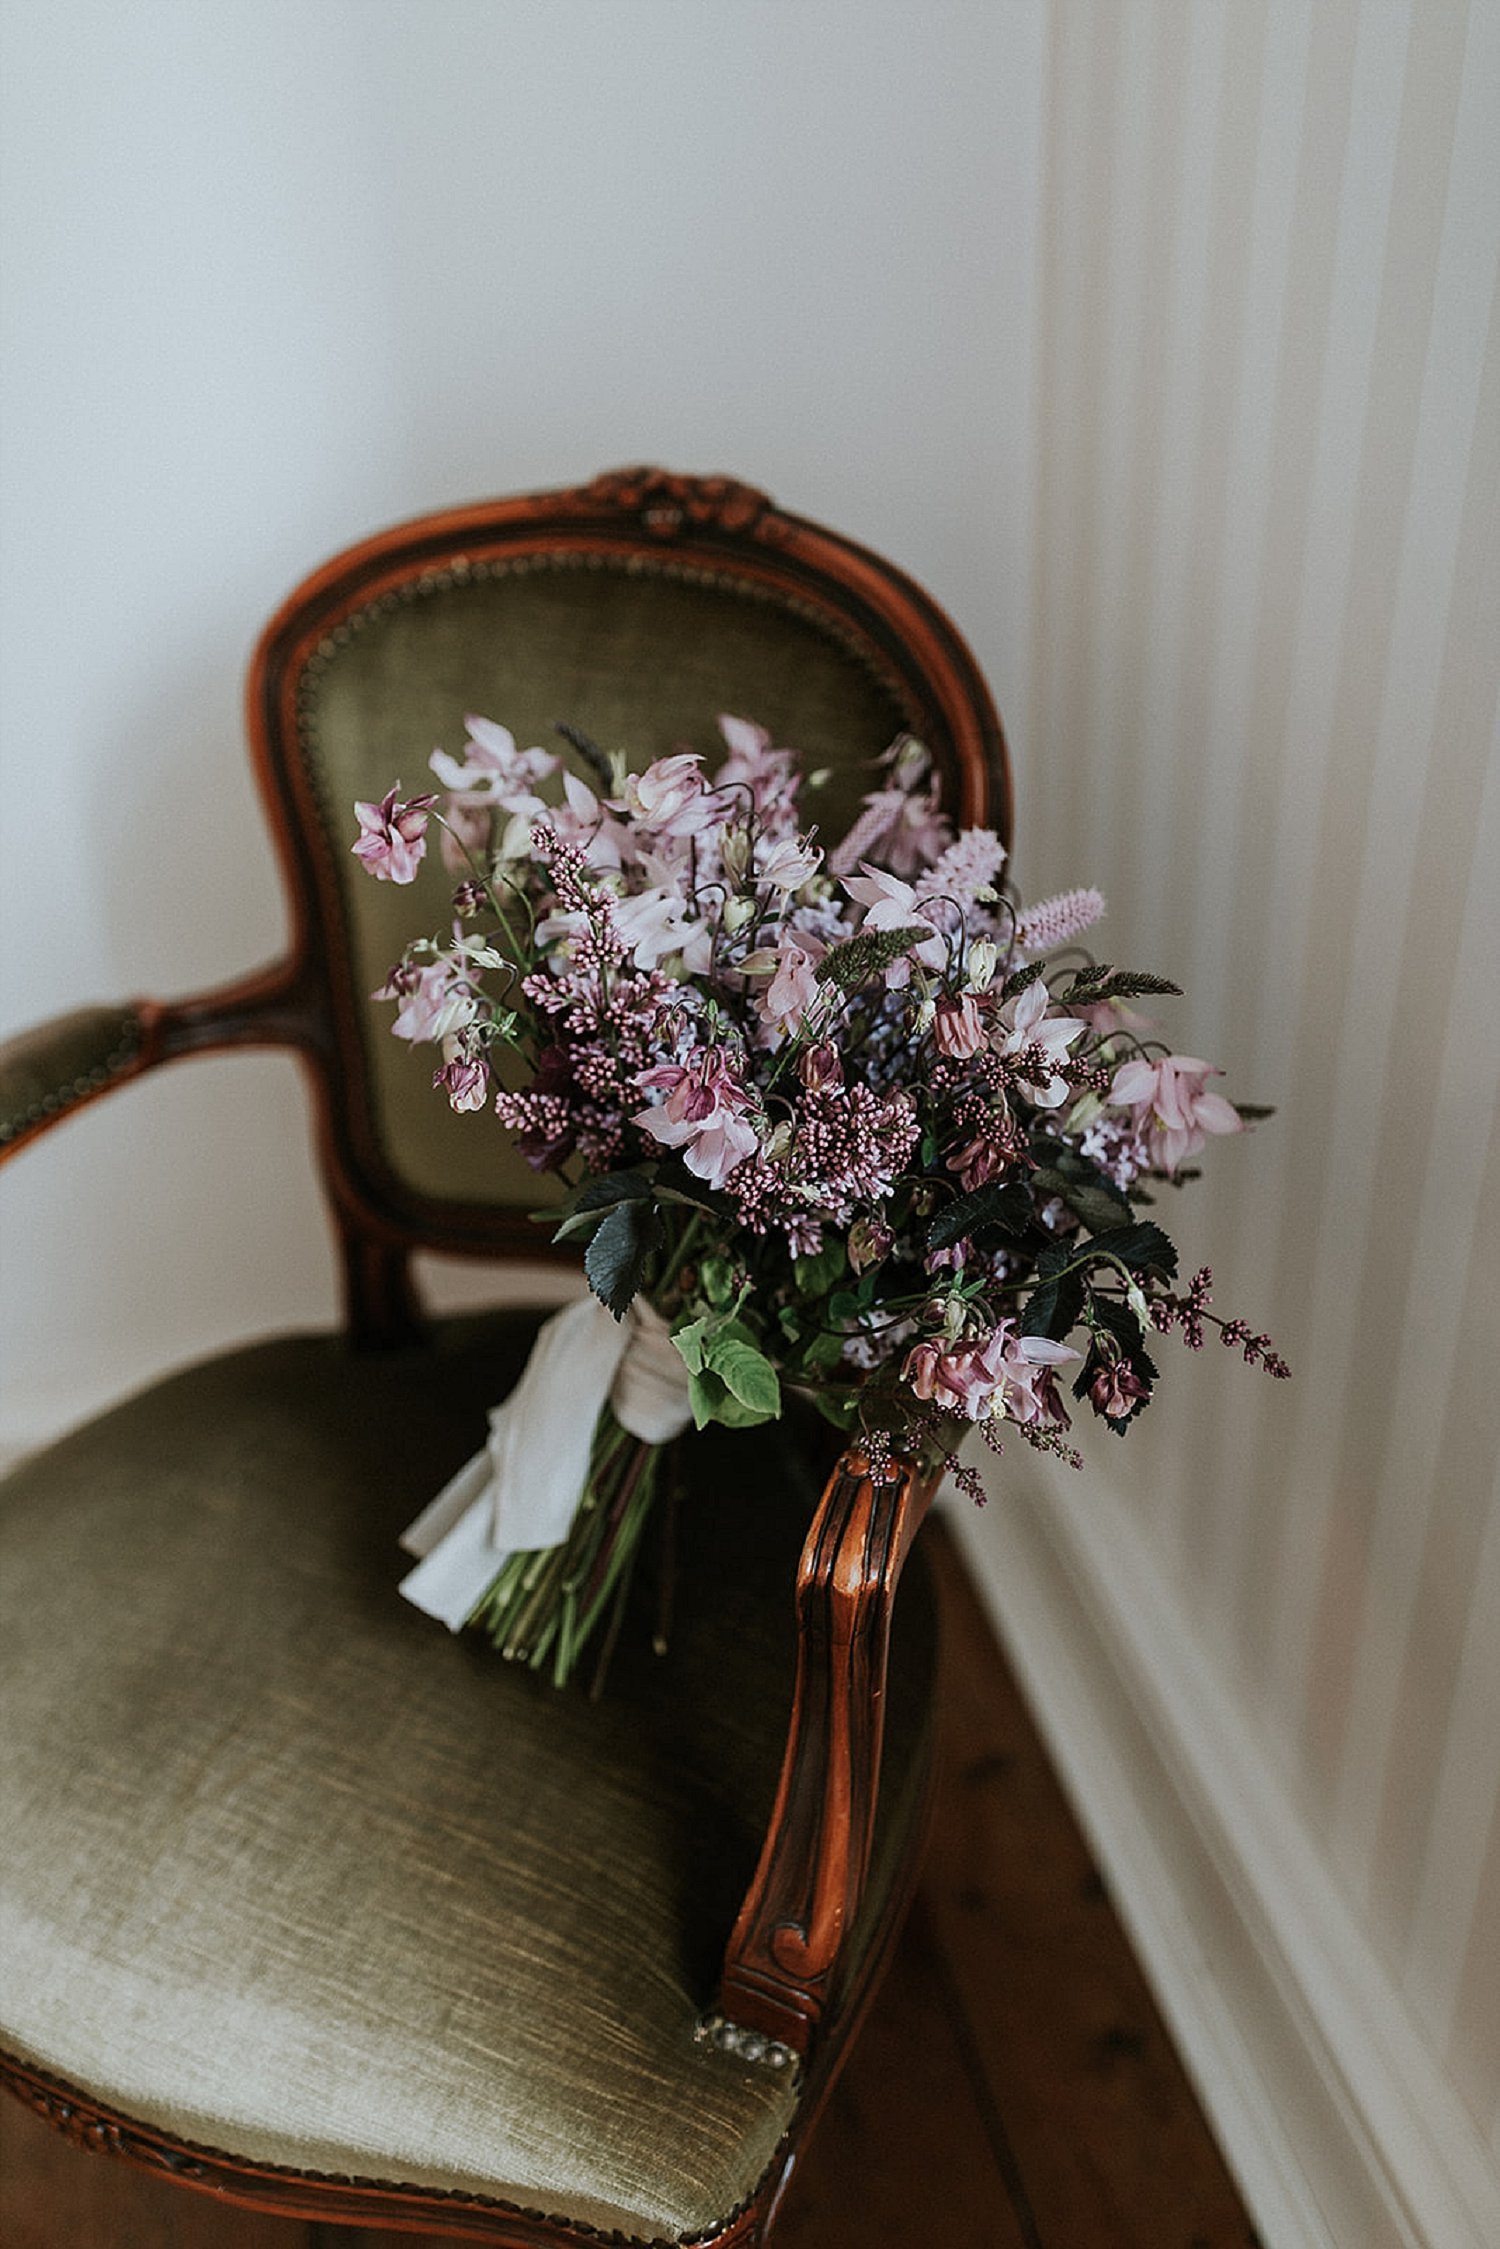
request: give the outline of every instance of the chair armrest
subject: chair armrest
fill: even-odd
[[[0,1163],[80,1107],[164,1061],[193,1053],[240,1046],[290,1045],[306,1047],[318,1044],[318,1022],[292,963],[280,963],[232,985],[170,1004],[141,1000],[110,1006],[87,1006],[0,1040]]]
[[[0,1043],[0,1160],[63,1117],[150,1066],[147,1026],[138,1005],[84,1007],[24,1031]]]
[[[872,1842],[881,1757],[889,1635],[897,1583],[913,1538],[936,1491],[939,1475],[898,1465],[875,1476],[861,1453],[848,1452],[827,1485],[804,1548],[797,1580],[798,1651],[793,1709],[777,1794],[760,1862],[729,1942],[718,2001],[723,2016],[804,2054],[830,1996],[840,1950],[859,1908]]]

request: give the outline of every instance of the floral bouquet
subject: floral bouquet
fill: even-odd
[[[434,822],[456,883],[452,934],[414,941],[377,996],[396,1002],[395,1035],[441,1049],[435,1082],[457,1111],[491,1111],[538,1170],[559,1173],[571,1191],[545,1222],[582,1241],[591,1293],[546,1323],[517,1389],[491,1416],[490,1440],[404,1535],[419,1560],[402,1591],[452,1628],[479,1623],[502,1652],[566,1679],[600,1626],[612,1644],[642,1531],[676,1439],[691,1425],[754,1426],[779,1416],[787,1391],[804,1395],[879,1466],[899,1458],[947,1468],[977,1501],[984,1491],[956,1447],[971,1428],[996,1452],[1005,1432],[1076,1464],[1066,1394],[1117,1433],[1144,1411],[1159,1377],[1147,1346],[1175,1329],[1196,1350],[1209,1322],[1252,1363],[1287,1374],[1268,1337],[1208,1312],[1209,1271],[1177,1288],[1177,1254],[1161,1225],[1138,1214],[1213,1136],[1235,1133],[1256,1113],[1214,1091],[1212,1065],[1171,1051],[1131,1003],[1178,987],[1092,959],[1077,943],[1104,913],[1098,892],[1078,888],[1025,908],[1005,882],[1005,847],[988,828],[954,833],[923,746],[898,738],[849,833],[826,849],[807,818],[821,781],[748,719],[723,716],[718,770],[686,750],[633,773],[575,729],[560,727],[572,764],[473,716],[462,761],[438,750],[430,762],[447,791],[359,804],[356,855],[377,878],[410,882]]]

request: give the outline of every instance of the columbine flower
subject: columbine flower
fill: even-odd
[[[843,886],[850,898],[867,909],[860,927],[874,931],[911,927],[925,922],[932,927],[931,914],[920,906],[912,886],[896,876],[865,862],[859,877],[845,877]],[[938,971],[946,966],[948,949],[944,937],[935,931],[933,937],[915,944],[910,954],[892,963],[885,974],[889,988],[902,988],[909,979],[911,959]]]
[[[477,714],[465,715],[468,737],[462,764],[442,749],[433,751],[430,766],[455,796],[471,804],[498,805],[511,812],[532,813],[543,810],[542,800],[535,795],[535,786],[554,772],[560,760],[538,746],[519,752],[511,730]]]
[[[627,775],[620,800],[614,800],[613,809],[626,811],[657,837],[687,837],[714,823],[718,813],[701,770],[699,755],[682,753],[655,760],[640,775]]]
[[[1108,1098],[1110,1106],[1129,1109],[1153,1167],[1173,1174],[1186,1158],[1202,1149],[1207,1134],[1232,1134],[1243,1130],[1243,1121],[1229,1102],[1206,1087],[1208,1078],[1222,1074],[1212,1064],[1190,1057],[1170,1054],[1153,1063],[1140,1056],[1124,1064],[1115,1075]]]
[[[425,851],[425,831],[435,794],[421,794],[402,801],[393,787],[378,803],[358,801],[355,808],[362,832],[351,851],[375,878],[404,884],[412,882]]]
[[[1067,1420],[1056,1394],[1054,1368],[1081,1358],[1075,1349],[1040,1336],[1016,1336],[1013,1322],[1004,1318],[986,1339],[943,1347],[929,1341],[912,1349],[901,1371],[919,1398],[973,1422],[1005,1417],[1020,1425]]]
[[[460,1113],[477,1111],[485,1106],[489,1087],[489,1073],[485,1059],[460,1038],[450,1038],[444,1041],[445,1062],[434,1075],[434,1087],[446,1092],[452,1108]]]
[[[1131,1418],[1151,1396],[1150,1385],[1137,1375],[1125,1359],[1100,1366],[1090,1385],[1088,1395],[1095,1412],[1102,1418],[1122,1423]]]
[[[637,1113],[631,1121],[664,1146],[680,1148],[687,1168],[715,1188],[722,1187],[733,1172],[759,1145],[757,1132],[747,1113],[753,1106],[752,1096],[732,1074],[722,1048],[711,1046],[699,1050],[687,1066],[664,1064],[640,1073],[635,1081],[643,1091],[665,1091],[665,1101]]]
[[[934,1041],[941,1053],[953,1059],[969,1060],[978,1052],[984,1041],[984,1021],[978,1002],[972,994],[966,994],[956,999],[947,997],[937,1000],[932,1028]]]
[[[784,938],[777,952],[777,970],[759,1003],[761,1015],[768,1028],[783,1035],[792,1033],[800,1028],[819,993],[813,958],[793,940]]]
[[[463,965],[452,957],[442,954],[423,967],[404,969],[372,996],[379,998],[401,997],[403,1004],[391,1026],[394,1035],[415,1043],[439,1041],[475,1022],[480,1010]]]
[[[767,730],[746,719],[720,713],[717,724],[729,752],[715,777],[715,793],[748,788],[758,818],[775,826],[794,822],[799,781],[796,753],[784,748],[773,748]]]
[[[1001,1034],[995,1050],[1003,1058],[1017,1058],[1038,1049],[1049,1063],[1060,1063],[1086,1027],[1080,1018],[1049,1015],[1050,994],[1040,977],[1000,1008],[997,1019]],[[1021,1080],[1021,1088],[1038,1108],[1058,1108],[1067,1098],[1070,1090],[1067,1080],[1054,1070],[1038,1081]]]
[[[754,869],[756,880],[789,896],[799,890],[817,873],[821,863],[821,853],[803,838],[789,837],[770,843],[758,843],[755,854]]]

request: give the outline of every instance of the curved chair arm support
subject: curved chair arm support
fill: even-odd
[[[0,1163],[79,1108],[160,1063],[189,1054],[243,1046],[317,1046],[321,1029],[292,962],[281,962],[236,983],[171,1004],[142,1000],[111,1006],[84,1006],[0,1041]]]
[[[938,1475],[898,1465],[876,1475],[860,1453],[848,1452],[832,1474],[804,1547],[797,1580],[798,1652],[793,1710],[777,1795],[759,1865],[728,1945],[718,2005],[723,2016],[804,2054],[830,1996],[841,1947],[859,1907],[872,1841],[881,1756],[888,1645],[897,1582],[913,1538],[937,1488]]]

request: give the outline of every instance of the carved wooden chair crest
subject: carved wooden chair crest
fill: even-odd
[[[953,626],[901,572],[738,483],[641,471],[420,519],[365,542],[313,574],[269,624],[250,673],[249,729],[295,912],[290,956],[235,987],[182,1002],[88,1009],[0,1048],[0,1147],[7,1156],[76,1108],[164,1061],[217,1048],[287,1044],[303,1055],[317,1093],[322,1163],[344,1266],[347,1332],[275,1339],[181,1372],[13,1471],[0,1495],[0,1831],[0,2081],[73,2136],[251,2206],[511,2243],[759,2241],[909,1894],[923,1798],[933,1636],[919,1570],[894,1592],[929,1492],[846,1455],[821,1491],[807,1434],[783,1426],[696,1439],[678,1526],[680,1597],[668,1655],[627,1632],[598,1706],[438,1632],[395,1599],[396,1530],[482,1434],[483,1411],[522,1366],[537,1315],[511,1312],[424,1323],[408,1275],[413,1250],[536,1257],[535,1178],[436,1100],[367,997],[411,930],[442,920],[442,871],[417,903],[362,880],[349,852],[352,799],[377,794],[478,709],[537,740],[562,718],[647,760],[739,710],[832,769],[830,827],[873,785],[867,761],[904,727],[929,744],[959,817],[1007,825],[1004,743],[986,689]]]

